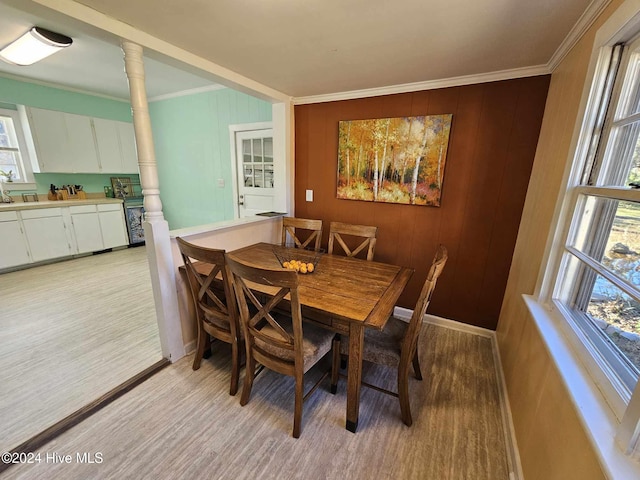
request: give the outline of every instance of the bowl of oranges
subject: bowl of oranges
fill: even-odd
[[[279,246],[274,246],[273,249],[274,254],[283,268],[295,271],[301,274],[310,274],[314,272],[320,259],[322,252],[298,248]]]

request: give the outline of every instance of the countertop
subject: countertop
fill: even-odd
[[[64,207],[84,205],[107,204],[123,204],[123,199],[105,198],[88,198],[90,199],[76,200],[64,200],[52,201],[26,202],[0,203],[0,211],[6,211],[27,210],[45,208]]]

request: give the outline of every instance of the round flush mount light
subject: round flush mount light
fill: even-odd
[[[0,50],[0,58],[9,63],[22,66],[30,65],[72,44],[72,38],[40,27],[34,26],[26,33],[7,46]]]

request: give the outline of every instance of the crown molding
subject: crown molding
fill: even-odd
[[[443,79],[418,82],[382,87],[302,97],[293,97],[293,104],[297,105],[356,99],[402,93],[467,85],[534,76],[543,75],[551,73],[547,65],[539,65],[535,66],[484,73]]]
[[[611,0],[593,0],[574,25],[568,34],[552,56],[547,65],[550,71],[553,72],[564,58],[593,24],[602,12],[611,2]]]
[[[5,78],[22,82],[34,84],[41,86],[63,90],[75,93],[87,95],[125,103],[130,103],[130,100],[119,97],[112,96],[95,92],[72,87],[60,84],[38,80],[4,72],[0,72],[0,78]]]
[[[155,96],[148,99],[148,103],[175,98],[185,96],[219,90],[228,88],[222,85],[214,84],[216,85],[211,85],[189,89],[172,93]]]

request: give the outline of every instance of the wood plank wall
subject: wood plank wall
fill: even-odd
[[[495,330],[503,298],[544,111],[550,76],[539,76],[527,78],[362,99],[295,106],[295,216],[305,218],[322,219],[324,223],[323,246],[327,247],[329,222],[334,221],[379,226],[375,260],[414,267],[416,271],[399,302],[402,307],[413,308],[437,245],[442,242],[449,250],[449,261],[437,288],[429,310],[431,314]],[[453,113],[453,121],[444,178],[441,207],[410,206],[336,199],[337,171],[338,121],[343,120],[412,116]],[[306,189],[314,190],[314,202],[305,202]]]

